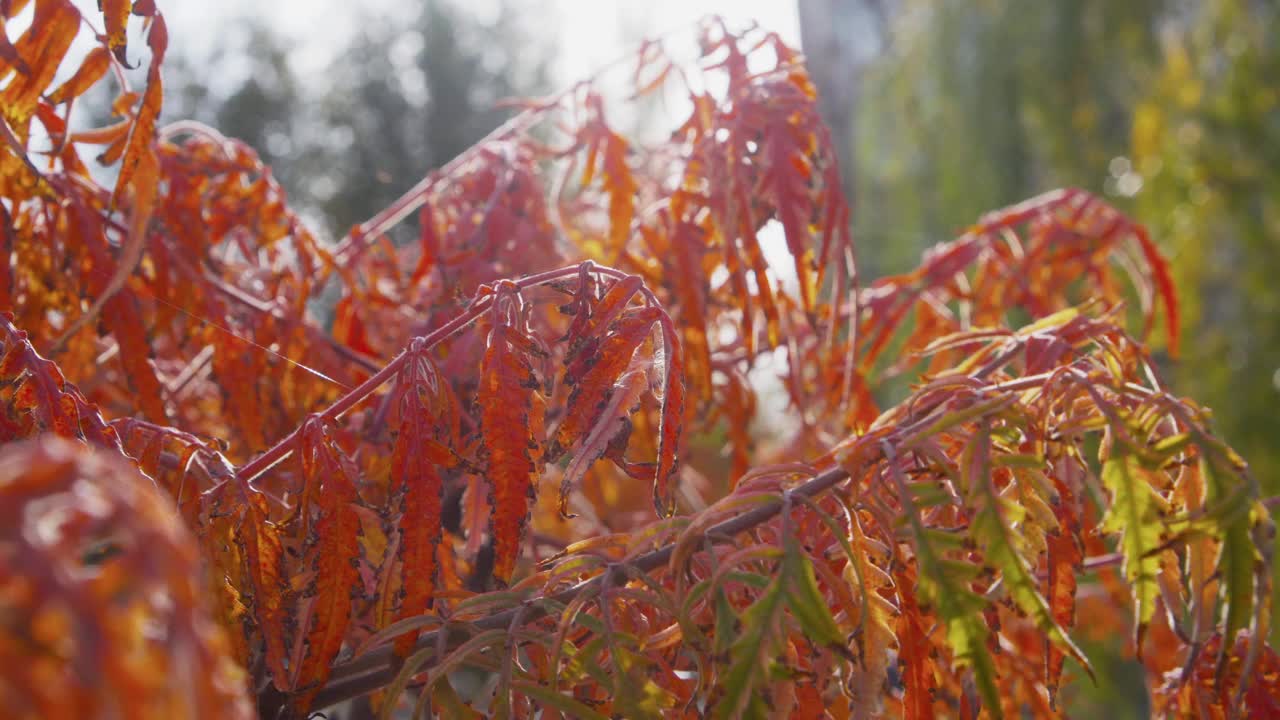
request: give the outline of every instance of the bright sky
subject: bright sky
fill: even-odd
[[[765,28],[779,33],[790,45],[800,44],[795,0],[546,0],[556,15],[548,18],[549,30],[558,38],[557,79],[567,84],[624,54],[642,37],[691,26],[702,16],[720,14],[736,25],[755,19]],[[220,3],[161,0],[157,3],[169,22],[171,39],[175,43],[200,47],[213,46],[219,40],[209,32],[211,18],[259,17],[269,20],[275,28],[295,41],[294,69],[304,75],[320,72],[331,56],[331,45],[349,31],[365,12],[396,6],[394,0],[277,0],[226,0]],[[460,4],[481,13],[495,12],[496,4],[488,0],[469,0]],[[78,0],[90,11],[95,0]]]

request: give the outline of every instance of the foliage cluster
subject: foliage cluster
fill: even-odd
[[[851,126],[835,130],[856,137],[856,167],[844,169],[856,178],[857,231],[863,269],[908,268],[919,251],[980,212],[1056,186],[1079,186],[1142,218],[1170,255],[1170,271],[1182,292],[1185,332],[1196,339],[1166,371],[1179,390],[1214,408],[1214,428],[1247,458],[1267,494],[1280,493],[1280,429],[1274,411],[1280,392],[1276,371],[1280,368],[1280,289],[1271,280],[1280,270],[1280,95],[1272,79],[1280,73],[1280,5],[1246,0],[1136,0],[1119,4],[1105,0],[996,0],[979,4],[952,0],[908,0],[893,5],[869,44],[883,49],[840,80],[857,86],[858,105]],[[883,3],[853,0],[843,6],[881,7]]]
[[[4,1],[6,23],[29,11],[30,25],[0,47],[3,114],[0,363],[0,703],[15,717],[294,717],[360,697],[388,718],[403,706],[459,717],[748,717],[1053,715],[1063,678],[1092,672],[1076,639],[1125,628],[1148,673],[1154,702],[1166,714],[1269,712],[1280,683],[1280,663],[1268,645],[1272,525],[1245,463],[1208,430],[1202,408],[1165,390],[1145,350],[1157,316],[1176,351],[1178,306],[1165,262],[1143,228],[1085,192],[1062,190],[986,216],[908,274],[860,282],[835,158],[801,59],[774,35],[710,20],[698,27],[699,57],[678,63],[661,39],[642,45],[634,67],[635,98],[661,92],[687,101],[688,118],[661,144],[644,148],[612,130],[593,80],[539,101],[335,244],[320,242],[292,212],[271,173],[245,145],[191,121],[159,125],[166,23],[151,1],[103,0],[104,34],[63,84],[51,84],[74,39],[96,23],[65,0]],[[766,450],[750,432],[758,400],[747,376],[768,355],[780,369],[793,431]],[[110,72],[121,87],[113,126],[68,132],[74,100]],[[139,15],[151,53],[145,89],[125,84],[129,14]],[[120,170],[113,189],[99,184],[80,155],[93,144]],[[323,290],[339,288],[332,329],[317,326],[308,309]],[[893,377],[912,381],[909,398],[878,408],[872,394]],[[418,212],[420,242],[401,248],[385,233]],[[727,478],[709,475],[708,438],[732,458]],[[786,266],[765,259],[770,236],[786,251]],[[1125,303],[1140,310],[1139,330],[1127,331]]]

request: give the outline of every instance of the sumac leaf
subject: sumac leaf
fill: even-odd
[[[489,333],[480,371],[479,401],[486,472],[492,495],[492,526],[495,557],[493,575],[504,583],[510,581],[521,546],[532,498],[535,493],[536,459],[542,443],[540,421],[543,408],[529,355],[536,348],[521,326],[523,305],[515,290],[503,288],[495,301],[493,326]]]

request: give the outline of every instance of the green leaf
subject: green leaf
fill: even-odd
[[[785,605],[785,596],[781,582],[776,581],[742,614],[741,634],[730,648],[731,665],[724,681],[724,695],[716,707],[716,718],[767,718],[767,709],[757,688],[768,680],[770,667],[776,650],[781,612]]]
[[[1026,510],[1007,501],[997,493],[991,474],[992,463],[988,433],[984,429],[974,435],[964,452],[961,468],[971,492],[976,510],[971,526],[972,537],[983,552],[986,561],[1000,571],[1004,589],[1022,611],[1026,613],[1060,650],[1074,659],[1093,677],[1093,670],[1089,661],[1054,618],[1047,602],[1038,590],[1032,571],[1032,563],[1018,551],[1026,545],[1021,532],[1015,525],[1027,515]]]
[[[954,497],[937,481],[907,482],[908,489],[909,489],[916,504],[922,507],[934,507],[952,504]]]
[[[1222,579],[1221,591],[1226,607],[1226,639],[1234,638],[1237,631],[1247,625],[1252,611],[1255,566],[1260,557],[1252,542],[1250,530],[1251,516],[1248,507],[1248,487],[1233,473],[1222,473],[1214,462],[1201,455],[1201,470],[1206,483],[1206,503],[1211,511],[1225,505],[1222,512],[1212,514],[1217,521],[1221,546],[1216,570]],[[1243,513],[1236,506],[1243,505]],[[1238,499],[1246,499],[1242,504]]]
[[[1156,457],[1163,459],[1167,459],[1180,452],[1191,442],[1192,438],[1191,433],[1182,433],[1165,437],[1156,443],[1150,448],[1150,452]]]
[[[993,718],[1003,718],[996,684],[996,671],[986,646],[988,630],[982,611],[987,605],[986,599],[974,592],[969,584],[982,573],[980,568],[972,563],[944,557],[944,552],[958,547],[957,539],[953,534],[927,529],[916,507],[908,502],[908,519],[914,534],[916,556],[919,567],[918,586],[922,600],[932,606],[941,620],[946,624],[946,636],[957,667],[971,667],[984,703]],[[898,480],[900,492],[906,492],[905,484]]]
[[[568,696],[537,683],[517,679],[513,683],[513,689],[520,694],[538,701],[543,707],[551,707],[564,713],[569,717],[593,720],[609,720],[607,716]]]
[[[735,634],[738,619],[735,612],[722,588],[718,587],[714,590],[715,614],[715,626],[714,649],[717,655],[728,652],[731,644],[730,640]]]
[[[902,445],[902,450],[908,450],[918,446],[926,440],[960,425],[983,416],[996,413],[1015,402],[1016,398],[1012,396],[1002,395],[990,399],[974,403],[973,405],[947,413],[933,422],[926,428],[908,438]]]
[[[1160,545],[1163,531],[1162,512],[1163,502],[1147,480],[1147,472],[1136,455],[1116,444],[1111,455],[1102,467],[1102,480],[1112,497],[1111,505],[1102,524],[1102,530],[1121,533],[1121,549],[1125,577],[1132,586],[1137,624],[1136,637],[1139,655],[1145,630],[1153,616],[1159,591],[1157,580],[1160,559],[1153,551]]]
[[[654,681],[651,671],[652,661],[642,654],[625,647],[612,646],[608,649],[614,666],[613,689],[612,695],[616,714],[638,720],[650,718],[659,719],[678,702],[674,695]]]
[[[786,541],[786,549],[783,561],[782,573],[786,580],[787,605],[805,634],[817,645],[844,649],[845,639],[831,613],[828,603],[819,589],[811,560],[800,550],[799,543],[793,536]]]
[[[991,459],[991,464],[996,467],[1015,467],[1033,469],[1043,469],[1046,464],[1045,458],[1038,454],[1026,453],[1003,453],[996,456]]]

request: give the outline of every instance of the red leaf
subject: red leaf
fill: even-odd
[[[448,447],[440,444],[439,440],[450,441],[451,437],[441,437],[441,428],[447,429],[454,410],[443,379],[424,352],[418,350],[397,377],[397,385],[401,392],[399,412],[401,418],[392,456],[392,491],[401,495],[400,538],[397,554],[401,569],[403,595],[397,620],[419,615],[430,608],[436,585],[436,556],[442,533],[442,482],[436,467],[454,465],[454,459]],[[395,645],[396,654],[403,658],[409,656],[419,632],[414,630],[398,638]]]
[[[1149,264],[1157,291],[1165,305],[1167,316],[1166,323],[1167,327],[1169,355],[1177,359],[1180,349],[1180,316],[1176,292],[1168,262],[1154,244],[1145,228],[1135,224],[1131,228],[1139,243],[1144,256]]]
[[[299,441],[299,450],[304,480],[309,487],[319,487],[314,499],[320,515],[315,527],[315,541],[309,557],[316,576],[304,593],[304,599],[313,598],[303,657],[293,665],[297,673],[293,687],[301,691],[294,699],[295,712],[304,716],[314,697],[329,676],[332,663],[342,646],[352,612],[352,594],[362,587],[358,568],[360,520],[354,508],[358,494],[351,463],[330,437],[325,421],[313,415],[304,424]]]
[[[611,445],[615,437],[629,428],[629,416],[639,408],[642,394],[646,388],[647,375],[641,370],[631,370],[619,378],[609,389],[605,400],[597,409],[592,425],[563,474],[559,502],[561,516],[567,515],[567,494],[581,479],[596,460],[613,450]]]
[[[1047,534],[1048,577],[1045,595],[1055,622],[1062,627],[1072,627],[1075,623],[1077,576],[1083,564],[1083,548],[1080,541],[1081,529],[1079,520],[1075,515],[1071,489],[1066,483],[1055,479],[1055,486],[1060,495],[1054,509],[1059,525],[1058,529]],[[1055,643],[1046,643],[1045,670],[1045,682],[1049,695],[1050,703],[1056,707],[1056,695],[1064,664],[1065,656]]]
[[[479,396],[482,434],[488,478],[492,493],[492,532],[495,557],[494,576],[503,582],[509,582],[519,553],[531,502],[535,494],[536,453],[541,445],[541,419],[543,402],[536,389],[538,385],[527,355],[535,346],[520,325],[523,306],[517,291],[505,286],[499,288],[493,307],[494,319],[482,363]]]
[[[156,423],[167,423],[167,415],[162,395],[162,386],[149,360],[152,354],[152,350],[136,297],[128,289],[123,289],[108,300],[104,307],[103,320],[110,329],[119,346],[119,354],[129,387],[134,391],[134,403],[145,417]]]
[[[86,400],[74,384],[67,382],[57,365],[39,355],[28,340],[26,333],[13,327],[10,313],[2,313],[0,317],[0,330],[3,334],[4,354],[0,358],[0,388],[12,387],[12,395],[5,410],[17,423],[11,427],[8,421],[0,428],[5,433],[0,442],[29,436],[41,431],[50,431],[62,437],[87,440],[101,446],[119,449],[119,442],[114,430],[103,421],[96,408]]]
[[[355,296],[348,294],[338,301],[334,308],[334,318],[332,334],[338,341],[358,352],[374,358],[379,357],[378,351],[370,345],[364,323],[353,303]]]
[[[548,452],[549,458],[554,459],[594,426],[608,403],[616,382],[628,368],[636,351],[650,335],[654,325],[663,314],[661,309],[654,307],[630,311],[611,326],[608,334],[590,355],[583,353],[566,372],[565,382],[574,388],[568,399],[565,417],[558,429],[556,438]],[[572,375],[573,371],[583,371],[581,376]]]

